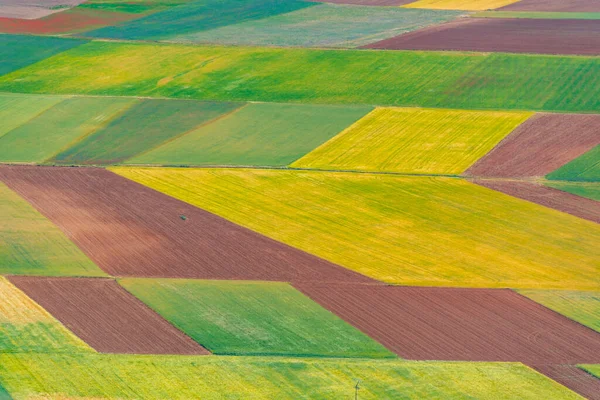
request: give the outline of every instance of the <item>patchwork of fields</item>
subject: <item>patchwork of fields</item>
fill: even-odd
[[[600,7],[591,0],[249,0],[0,0],[0,399],[445,399],[600,399],[600,35]]]

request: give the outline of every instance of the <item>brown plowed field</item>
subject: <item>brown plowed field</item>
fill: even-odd
[[[600,12],[600,1],[596,0],[521,0],[521,1],[508,5],[497,10],[508,11],[538,11],[561,12]]]
[[[518,127],[489,153],[479,160],[464,173],[468,176],[501,177],[521,177],[544,176],[583,154],[600,143],[600,115],[570,114],[536,114]]]
[[[508,289],[471,289],[350,285],[294,284],[298,289],[328,309],[404,358],[419,360],[517,361],[533,364],[562,363],[574,364],[584,362],[594,363],[600,361],[600,334],[542,306]]]
[[[19,166],[1,166],[0,180],[24,198],[58,226],[102,269],[113,276],[170,277],[217,279],[296,281],[374,282],[368,278],[239,226],[215,215],[131,181],[104,169]]]
[[[594,55],[600,55],[600,20],[514,19],[478,18],[463,18],[459,20],[416,31],[364,46],[365,48],[380,49],[415,50],[441,50],[495,52]]]
[[[97,351],[107,353],[164,354],[209,354],[209,352],[173,326],[121,287],[115,281],[108,279],[82,278],[54,278],[15,276],[8,279],[48,311],[68,328]]]
[[[476,184],[525,200],[595,222],[600,224],[600,208],[597,201],[579,196],[535,183],[530,182],[508,181],[478,180],[472,180]]]
[[[374,6],[399,6],[412,3],[417,0],[327,0],[326,3],[345,4],[357,5]],[[308,1],[322,2],[322,0],[310,0]]]
[[[531,365],[530,367],[556,381],[557,382],[590,400],[600,400],[600,380],[588,373],[573,365]]]

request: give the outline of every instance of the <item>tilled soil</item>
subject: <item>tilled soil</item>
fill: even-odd
[[[571,364],[600,362],[600,334],[542,306],[508,289],[477,289],[350,285],[294,284],[297,288],[320,304],[401,356],[408,359],[425,360],[509,361],[533,364]]]
[[[587,114],[536,114],[518,127],[491,151],[479,160],[463,174],[467,176],[498,177],[521,177],[544,176],[590,150],[600,143],[600,115]]]
[[[590,400],[600,400],[600,380],[583,370],[573,365],[531,365],[530,367],[556,381],[557,382]]]
[[[524,53],[591,55],[600,55],[600,21],[596,20],[512,19],[479,18],[463,18],[459,20],[416,31],[363,46],[367,48],[378,49],[413,50],[439,50]]]
[[[102,269],[113,276],[146,277],[169,277],[211,279],[266,280],[277,281],[377,282],[371,279],[261,235],[210,213],[124,178],[104,169],[19,166],[1,166],[0,180],[24,198],[54,223]]]
[[[522,0],[498,9],[504,11],[537,11],[560,12],[600,12],[600,1],[596,0]]]
[[[600,224],[600,207],[597,201],[579,196],[533,182],[517,181],[485,180],[478,179],[472,181],[479,185],[525,200],[595,222]]]
[[[8,279],[48,311],[74,333],[97,351],[105,353],[164,354],[209,354],[208,351],[173,326],[117,284],[114,280],[93,278],[56,278],[13,276]]]

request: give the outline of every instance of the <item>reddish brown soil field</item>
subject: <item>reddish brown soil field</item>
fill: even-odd
[[[535,364],[555,363],[559,364],[596,363],[600,361],[600,334],[507,289],[471,289],[350,285],[294,284],[298,289],[328,309],[404,358],[420,360],[516,361]]]
[[[345,4],[359,5],[372,6],[399,6],[415,2],[417,0],[327,0],[326,3]],[[322,2],[322,0],[310,0],[308,1]]]
[[[65,232],[100,268],[114,276],[172,277],[211,279],[348,282],[376,282],[371,279],[266,237],[207,212],[102,169],[82,168],[16,166],[1,166],[0,180],[24,198]]]
[[[508,181],[480,180],[472,180],[476,184],[525,200],[595,222],[600,224],[600,208],[597,201],[579,196],[535,183],[530,182]]]
[[[365,48],[380,49],[419,50],[440,50],[528,53],[593,55],[600,55],[600,21],[592,20],[514,19],[475,18],[464,18],[459,20],[409,33],[367,45]]]
[[[545,375],[590,400],[600,400],[600,380],[575,366],[569,365],[532,365],[530,367]]]
[[[489,153],[478,161],[465,172],[465,176],[504,177],[521,177],[544,176],[590,150],[600,143],[600,115],[554,114],[536,114],[518,127]]]
[[[538,11],[561,12],[600,12],[600,1],[596,0],[523,0],[498,9],[504,11]]]
[[[68,328],[97,351],[107,353],[164,354],[209,354],[209,352],[173,326],[118,285],[115,281],[108,279],[84,278],[55,278],[14,276],[8,279],[48,311]]]
[[[59,33],[77,32],[113,25],[117,23],[135,18],[135,14],[131,14],[93,10],[71,10],[50,15],[41,19],[33,20],[27,20],[12,18],[0,18],[0,32],[8,33],[55,34]]]

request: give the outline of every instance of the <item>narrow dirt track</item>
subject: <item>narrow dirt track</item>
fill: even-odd
[[[206,279],[271,280],[277,281],[377,282],[369,278],[273,240],[188,204],[102,169],[19,166],[0,166],[0,180],[28,201],[53,222],[101,268],[112,276],[147,277],[172,277]]]
[[[586,398],[590,400],[600,400],[600,380],[583,370],[573,365],[530,365],[530,367],[563,385]]]
[[[317,302],[401,356],[408,359],[423,360],[510,361],[531,364],[571,364],[600,362],[600,334],[507,289],[472,289],[346,285],[295,284],[294,286]]]
[[[209,352],[173,326],[117,284],[114,280],[94,278],[56,278],[11,276],[10,281],[48,311],[74,333],[97,351],[105,353],[164,354],[209,354]]]
[[[600,21],[592,20],[513,19],[476,18],[463,18],[456,21],[427,28],[366,45],[364,48],[379,49],[412,50],[433,50],[525,53],[588,55],[600,55]]]
[[[485,180],[477,179],[473,179],[472,182],[484,187],[501,192],[506,194],[566,213],[598,223],[600,223],[600,207],[597,201],[579,196],[556,189],[532,182],[518,181]]]
[[[508,5],[497,10],[506,11],[538,11],[561,12],[600,12],[600,1],[594,0],[521,0],[521,1]]]
[[[479,160],[464,173],[465,176],[498,177],[521,177],[544,176],[590,150],[600,143],[600,135],[598,131],[600,126],[600,115],[594,114],[536,114],[518,127],[501,142],[490,152]]]

